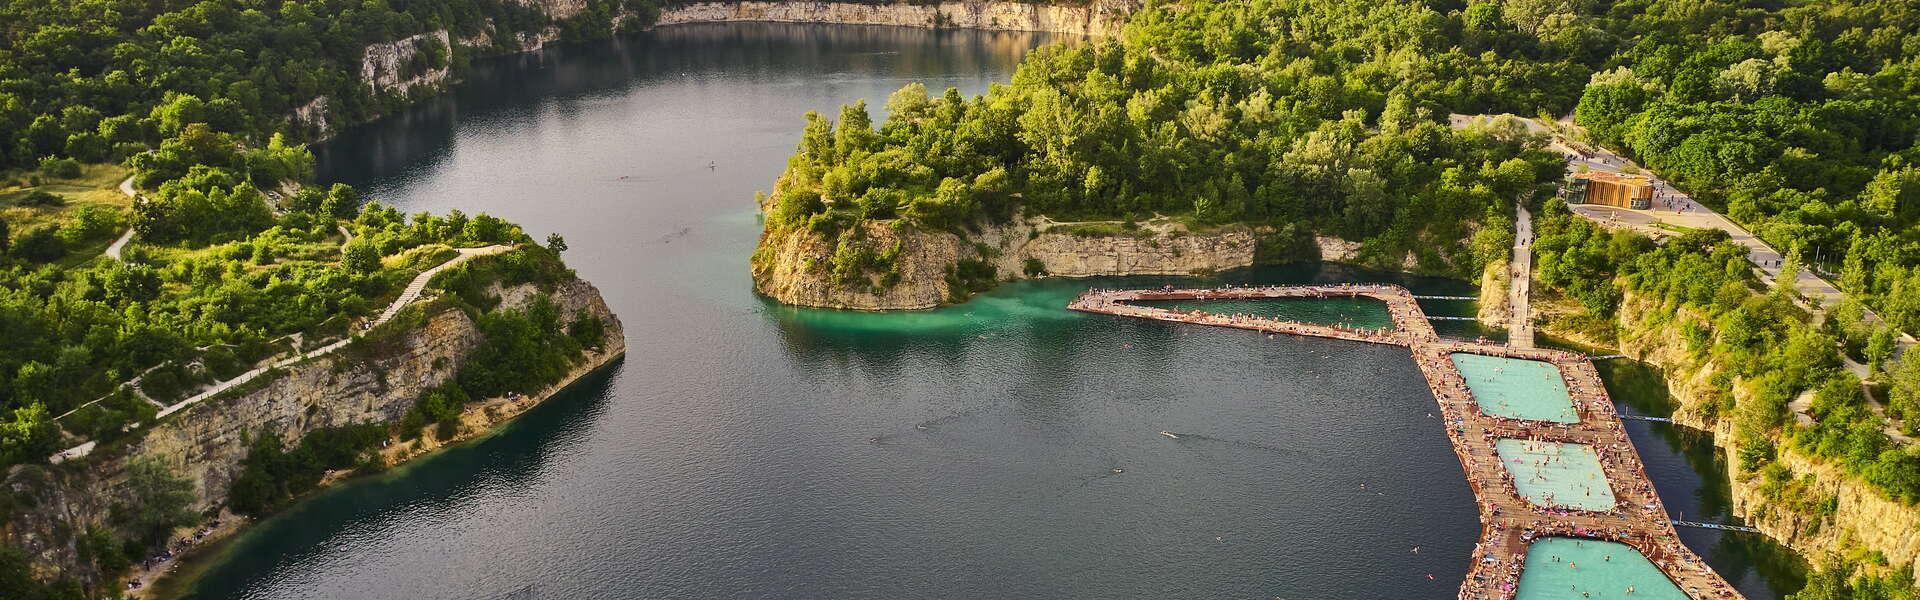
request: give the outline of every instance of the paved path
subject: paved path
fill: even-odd
[[[155,417],[156,421],[235,387],[245,384],[274,369],[284,368],[310,358],[327,355],[349,345],[356,338],[349,336],[305,353],[298,352],[267,365],[258,367],[221,382],[179,402],[159,410]],[[363,329],[369,329],[389,321],[404,308],[418,298],[432,277],[442,271],[476,257],[503,253],[514,246],[494,245],[485,247],[458,249],[457,256],[416,276],[395,300],[377,317],[365,325]],[[85,455],[92,450],[94,443],[90,441],[55,455],[49,460],[56,462]]]
[[[130,227],[105,249],[104,255],[115,261],[121,261],[124,247],[131,239],[134,233],[134,229]],[[133,186],[134,177],[130,175],[118,185],[118,189],[131,199],[138,199],[138,192]]]
[[[232,388],[244,384],[273,369],[284,368],[309,358],[327,355],[351,343],[354,338],[349,336],[303,354],[297,353],[267,366],[259,367],[228,380],[217,383],[212,387],[159,411],[155,418],[157,420]],[[511,246],[496,245],[481,248],[459,249],[457,256],[416,276],[396,299],[376,318],[363,327],[368,330],[389,321],[410,303],[417,299],[433,276],[445,269],[457,265],[475,257],[496,254],[509,250]]]
[[[1530,213],[1522,202],[1516,202],[1516,237],[1510,269],[1512,280],[1509,287],[1510,303],[1509,343],[1515,347],[1534,348],[1534,329],[1530,315],[1529,299],[1530,295],[1531,247],[1533,233]]]
[[[1653,488],[1594,367],[1584,355],[1570,352],[1443,340],[1434,335],[1412,294],[1395,285],[1333,285],[1329,286],[1278,286],[1197,290],[1090,290],[1068,306],[1079,311],[1407,346],[1411,351],[1441,410],[1448,436],[1476,497],[1483,530],[1458,597],[1464,600],[1510,600],[1516,597],[1529,543],[1542,537],[1561,536],[1617,541],[1641,552],[1691,598],[1698,600],[1743,598],[1678,539],[1665,507]],[[1526,421],[1488,415],[1480,410],[1450,355],[1461,352],[1548,362],[1558,368],[1581,420],[1575,424]],[[1557,505],[1540,505],[1522,496],[1494,446],[1501,438],[1584,444],[1596,453],[1617,502],[1606,510],[1584,510]],[[1285,321],[1264,317],[1151,308],[1131,303],[1142,300],[1184,300],[1367,296],[1387,303],[1394,325],[1389,329],[1358,329]]]
[[[1655,186],[1655,197],[1651,209],[1637,210],[1595,205],[1572,205],[1573,212],[1605,226],[1625,227],[1657,238],[1676,234],[1660,225],[1694,229],[1718,229],[1728,233],[1732,241],[1748,248],[1749,260],[1760,271],[1763,281],[1770,285],[1779,279],[1784,263],[1783,255],[1750,232],[1717,212],[1693,200],[1690,196],[1624,157],[1602,147],[1589,146],[1569,139],[1535,119],[1521,118],[1529,132],[1553,135],[1553,141],[1548,147],[1567,156],[1570,175],[1584,167],[1590,171],[1621,173],[1629,171],[1648,177]],[[1802,269],[1793,282],[1794,289],[1812,304],[1830,308],[1845,296],[1841,290],[1809,269]],[[1474,115],[1450,115],[1450,123],[1457,129],[1474,121]],[[1884,325],[1884,319],[1867,308],[1862,320],[1873,327]],[[1911,335],[1901,331],[1899,346],[1902,353],[1917,342]],[[1563,120],[1557,125],[1563,129],[1579,129],[1572,121]],[[1864,367],[1855,367],[1856,374],[1866,375]],[[1807,303],[1802,303],[1810,310],[1820,311]],[[1845,249],[1829,249],[1837,253]]]

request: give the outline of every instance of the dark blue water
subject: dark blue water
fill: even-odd
[[[1454,598],[1478,529],[1470,496],[1418,373],[1404,349],[1074,314],[1062,307],[1085,286],[1168,281],[1045,281],[1008,285],[964,305],[929,312],[878,314],[805,310],[774,305],[752,294],[745,264],[760,230],[751,193],[769,187],[799,137],[800,114],[866,98],[872,106],[909,81],[980,93],[1044,36],[832,26],[719,25],[667,28],[623,42],[485,63],[453,96],[341,137],[321,151],[324,179],[349,182],[407,211],[486,211],[568,239],[567,261],[598,285],[627,328],[629,356],[487,438],[315,496],[194,564],[185,596],[220,598]],[[1235,281],[1337,281],[1399,278],[1308,265],[1228,274]],[[1465,282],[1404,280],[1417,290],[1453,295],[1471,289]]]

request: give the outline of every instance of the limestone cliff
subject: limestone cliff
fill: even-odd
[[[1187,275],[1251,266],[1258,240],[1251,229],[1237,225],[1199,233],[1173,223],[1151,224],[1132,231],[1097,233],[1085,228],[1032,219],[996,226],[984,226],[964,238],[956,233],[925,231],[897,221],[864,223],[860,235],[868,249],[900,248],[891,268],[898,276],[889,286],[870,274],[835,284],[828,261],[835,254],[836,242],[802,228],[765,233],[752,262],[755,290],[783,303],[803,306],[873,310],[933,308],[957,298],[949,273],[964,260],[992,266],[993,278],[1002,281],[1037,275],[1076,277],[1111,275]]]
[[[388,94],[406,97],[416,88],[435,88],[449,79],[450,36],[446,30],[437,30],[411,36],[390,42],[373,44],[364,49],[358,77],[377,95]]]
[[[1828,556],[1873,551],[1881,552],[1895,567],[1910,569],[1920,577],[1920,508],[1890,498],[1832,463],[1805,454],[1781,442],[1776,462],[1793,475],[1791,483],[1771,484],[1758,474],[1739,471],[1739,443],[1725,408],[1750,394],[1750,386],[1736,378],[1732,384],[1733,398],[1727,398],[1715,379],[1724,376],[1719,365],[1688,352],[1681,324],[1686,321],[1703,322],[1704,318],[1630,293],[1623,299],[1616,328],[1619,351],[1662,368],[1675,405],[1674,423],[1711,433],[1715,445],[1725,453],[1734,511],[1746,522],[1816,563]]]
[[[752,0],[740,2],[690,2],[667,6],[648,24],[644,15],[617,8],[610,16],[613,31],[630,31],[646,26],[720,22],[773,22],[876,25],[1043,32],[1099,36],[1117,35],[1139,3],[1135,0],[1099,0],[1083,5],[971,0],[936,2],[810,2],[775,0]],[[456,48],[474,56],[537,52],[562,39],[562,30],[554,23],[591,17],[587,0],[513,0],[517,4],[545,15],[547,25],[537,25],[530,31],[502,31],[490,20],[480,30],[455,36],[443,29],[369,45],[362,52],[358,79],[378,96],[414,100],[432,95],[456,79],[449,60]],[[289,123],[313,140],[323,140],[348,123],[339,123],[329,111],[330,97],[318,96],[305,101],[286,116]]]
[[[706,22],[747,21],[855,24],[1045,32],[1103,36],[1117,34],[1137,4],[1128,1],[1100,0],[1084,6],[1004,1],[983,1],[975,0],[917,3],[803,2],[751,0],[739,2],[694,2],[673,6],[660,15],[657,25]]]
[[[59,465],[21,465],[9,472],[4,485],[15,502],[0,507],[10,512],[0,533],[0,543],[24,551],[43,572],[60,572],[90,581],[97,577],[84,557],[77,534],[91,527],[106,527],[114,505],[128,500],[122,485],[128,463],[135,458],[156,458],[194,485],[196,512],[211,513],[221,507],[248,451],[248,438],[274,432],[290,445],[316,429],[350,424],[398,421],[425,391],[449,380],[484,339],[470,316],[448,303],[421,301],[408,308],[425,312],[417,322],[400,318],[388,325],[413,325],[386,332],[379,330],[344,350],[297,364],[266,380],[193,405],[122,441],[103,446],[86,458]],[[604,347],[588,352],[575,377],[624,354],[624,338],[620,324],[591,284],[576,280],[556,285],[550,296],[563,315],[590,314],[607,324]],[[504,307],[525,306],[536,290],[530,285],[496,290]],[[469,406],[469,413],[498,403],[483,399]],[[511,416],[495,409],[484,415],[496,420]],[[541,396],[520,401],[521,410],[545,398]]]

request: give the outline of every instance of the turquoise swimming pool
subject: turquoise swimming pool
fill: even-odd
[[[1635,549],[1616,542],[1560,537],[1550,537],[1535,541],[1528,548],[1524,569],[1521,574],[1516,600],[1685,600],[1689,597],[1663,573]]]
[[[1588,445],[1517,439],[1499,439],[1495,445],[1502,463],[1513,476],[1519,493],[1535,504],[1548,507],[1590,510],[1609,510],[1616,502],[1596,452]]]
[[[1568,390],[1557,366],[1546,362],[1455,352],[1451,357],[1456,367],[1462,374],[1476,402],[1484,413],[1495,416],[1527,420],[1573,423],[1580,421]]]

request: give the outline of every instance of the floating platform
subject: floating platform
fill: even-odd
[[[1464,600],[1506,600],[1565,597],[1567,590],[1583,587],[1599,595],[1618,582],[1608,569],[1598,567],[1577,573],[1544,570],[1529,558],[1532,551],[1555,551],[1563,539],[1590,546],[1597,541],[1618,543],[1623,566],[1637,556],[1655,577],[1634,576],[1635,598],[1744,599],[1740,594],[1679,540],[1668,514],[1652,486],[1592,363],[1579,353],[1440,339],[1412,293],[1395,285],[1343,284],[1329,285],[1259,286],[1203,289],[1089,290],[1071,303],[1069,309],[1085,312],[1408,347],[1443,414],[1446,430],[1476,498],[1483,530],[1458,597]],[[1392,325],[1372,328],[1296,322],[1251,314],[1225,314],[1144,306],[1141,302],[1267,299],[1272,298],[1371,298],[1385,303]],[[1566,471],[1579,478],[1598,470],[1611,502],[1537,503],[1515,481],[1516,476],[1563,478],[1569,474],[1528,473],[1524,461],[1518,474],[1503,463],[1497,440],[1584,448],[1593,462]],[[1491,394],[1484,385],[1477,388],[1456,362],[1459,355],[1537,363],[1515,371],[1513,376],[1543,379],[1521,384],[1528,389],[1564,389],[1564,399],[1538,406],[1531,400],[1513,397],[1485,404],[1475,394]],[[1556,494],[1577,493],[1585,500],[1588,487],[1569,493],[1536,478]]]

